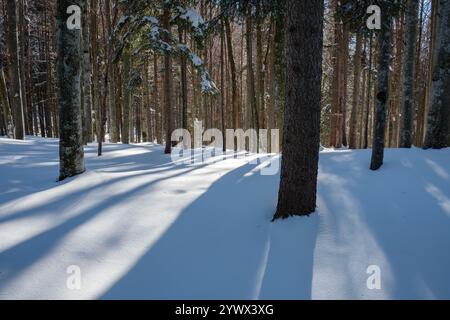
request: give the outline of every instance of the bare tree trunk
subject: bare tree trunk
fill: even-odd
[[[83,108],[84,113],[83,116],[84,120],[83,135],[83,139],[84,143],[92,142],[93,138],[92,127],[92,115],[91,76],[90,46],[89,35],[89,29],[87,3],[85,9],[82,16],[82,31],[83,65],[83,73],[82,71],[83,79]]]
[[[364,138],[363,149],[367,149],[368,148],[369,136],[369,116],[371,109],[372,87],[372,78],[373,50],[372,45],[373,41],[373,37],[372,32],[369,36],[369,55],[368,78],[367,83],[368,81],[367,90],[367,101],[365,113],[364,128]]]
[[[172,109],[172,104],[171,97],[173,85],[172,76],[172,59],[168,53],[164,57],[164,100],[165,106],[164,110],[166,130],[165,140],[165,154],[170,154],[172,149],[171,135],[173,126]],[[170,9],[165,5],[163,16],[161,20],[163,29],[164,28],[170,32]],[[166,42],[169,42],[170,35],[167,35],[164,37]]]
[[[98,31],[97,4],[98,4],[97,0],[91,0],[90,7],[91,12],[90,17],[90,32],[92,55],[92,108],[95,112],[95,126],[94,131],[97,137],[97,140],[100,139],[99,134],[99,113],[100,109],[99,98],[99,93],[98,93],[100,89],[99,82],[98,40]]]
[[[287,37],[286,99],[283,152],[281,171],[281,178],[277,209],[274,219],[285,218],[294,215],[308,215],[316,210],[316,200],[320,134],[320,114],[321,92],[323,32],[323,1],[308,1],[288,0]]]
[[[158,87],[158,59],[156,55],[154,55],[154,92],[155,114],[155,127],[157,143],[161,145],[163,141],[162,136],[162,129],[161,110],[161,106],[159,98]]]
[[[220,107],[221,117],[222,144],[223,150],[225,153],[226,149],[226,145],[225,122],[225,85],[225,67],[224,69],[225,63],[225,44],[224,23],[222,19],[220,29],[220,57],[221,55],[220,61],[221,87]]]
[[[354,67],[354,84],[352,102],[352,108],[350,120],[349,145],[349,149],[357,149],[357,137],[356,133],[357,123],[358,110],[360,101],[360,89],[361,67],[361,54],[363,37],[362,34],[358,32],[356,36],[356,41],[355,52],[353,61]]]
[[[240,113],[237,98],[238,100],[238,91],[237,84],[236,67],[234,57],[232,41],[231,29],[229,20],[225,17],[225,26],[228,56],[229,63],[230,67],[231,77],[231,82],[232,104],[232,117],[233,129],[237,129],[240,125],[239,116]]]
[[[389,101],[389,68],[391,48],[392,18],[388,13],[383,21],[383,23],[379,43],[380,47],[378,73],[378,79],[376,101],[376,109],[374,126],[373,131],[373,146],[371,163],[370,168],[372,170],[377,170],[383,165],[385,139],[386,115],[387,102]]]
[[[80,47],[81,33],[80,29],[74,29],[70,30],[67,26],[67,20],[70,14],[67,13],[67,8],[71,5],[77,5],[81,8],[85,6],[85,1],[81,0],[76,1],[72,0],[57,0],[57,50],[58,58],[57,63],[58,85],[59,89],[58,94],[60,121],[60,180],[82,173],[85,169],[81,121],[81,106],[80,87],[81,65],[82,56]]]
[[[400,136],[400,147],[405,148],[410,148],[412,143],[413,116],[414,106],[415,106],[414,99],[415,64],[415,53],[417,29],[418,16],[419,0],[408,0],[406,14],[406,22],[407,26],[406,39],[406,53],[404,56],[404,66],[403,89]]]
[[[259,133],[259,115],[256,97],[255,92],[255,78],[253,66],[253,20],[251,16],[251,8],[249,5],[248,9],[248,13],[246,17],[246,37],[247,59],[247,96],[248,106],[250,109],[253,129],[256,129]]]
[[[125,48],[122,56],[123,66],[123,107],[122,111],[123,115],[122,138],[122,143],[126,144],[130,143],[129,131],[130,117],[130,105],[131,97],[129,85],[131,63],[130,50],[129,48]]]
[[[449,125],[450,119],[450,0],[439,0],[439,14],[440,20],[438,25],[436,41],[436,58],[433,64],[433,68],[432,85],[430,97],[430,104],[427,123],[427,130],[425,139],[424,148],[431,148],[438,149],[447,147],[448,143]]]
[[[14,129],[15,139],[23,140],[25,137],[24,114],[22,99],[22,93],[20,73],[19,56],[18,32],[17,19],[16,0],[8,0],[7,3],[8,25],[8,31],[6,39],[10,61],[9,62],[9,78],[11,82],[11,105],[14,123]]]
[[[108,79],[108,99],[109,121],[110,142],[117,143],[120,139],[119,133],[120,133],[119,125],[116,102],[115,95],[115,85],[114,66],[112,62],[112,56],[114,48],[114,45],[112,37],[113,29],[111,15],[111,0],[105,0],[104,4],[105,8],[105,19],[106,39],[107,57]]]

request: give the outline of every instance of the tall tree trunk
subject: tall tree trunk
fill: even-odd
[[[95,128],[93,128],[98,140],[99,138],[98,130],[99,126],[99,113],[100,109],[99,96],[99,92],[100,88],[99,83],[99,70],[98,47],[98,23],[97,12],[98,4],[97,0],[91,0],[90,7],[91,14],[90,15],[90,37],[92,53],[92,108],[95,112]]]
[[[286,54],[287,64],[286,98],[283,152],[281,170],[281,178],[277,209],[274,219],[281,218],[286,218],[293,215],[308,215],[316,210],[316,200],[320,134],[320,114],[321,92],[323,32],[323,1],[308,1],[288,0],[287,37],[287,50]]]
[[[364,136],[363,149],[367,149],[368,148],[369,136],[369,117],[371,109],[372,87],[372,82],[373,48],[373,37],[372,33],[370,33],[369,38],[369,62],[367,80],[368,83],[367,88],[367,102],[365,107],[364,132]]]
[[[256,74],[256,94],[257,108],[259,116],[259,120],[260,128],[265,128],[265,123],[264,100],[264,81],[263,58],[262,30],[262,25],[263,17],[261,11],[261,5],[259,2],[256,6]]]
[[[233,129],[238,129],[240,125],[239,117],[238,94],[237,79],[236,72],[236,68],[233,49],[232,38],[230,23],[228,18],[224,18],[226,35],[228,59],[230,67],[231,76],[232,110],[232,117]]]
[[[162,144],[163,143],[162,134],[162,127],[161,110],[161,106],[159,98],[158,85],[158,59],[157,55],[154,55],[153,59],[154,63],[154,93],[155,115],[155,123],[156,139],[158,144]]]
[[[252,122],[252,129],[259,131],[259,115],[256,97],[255,86],[255,78],[253,64],[253,20],[251,16],[251,7],[249,4],[248,8],[248,12],[246,18],[246,37],[247,59],[247,98],[248,104],[247,104],[250,109]]]
[[[448,147],[448,140],[450,116],[450,0],[439,0],[439,15],[440,19],[437,31],[436,44],[436,58],[433,64],[433,69],[432,84],[430,98],[430,104],[427,123],[427,130],[425,139],[424,148],[431,148],[438,149]]]
[[[57,53],[58,95],[60,122],[60,153],[60,180],[82,173],[85,169],[81,121],[81,106],[80,87],[81,65],[82,56],[80,47],[81,33],[80,29],[69,29],[67,26],[67,19],[71,16],[67,12],[67,8],[72,5],[76,5],[83,9],[85,2],[83,0],[57,0]]]
[[[407,30],[406,35],[406,53],[404,56],[404,65],[403,90],[401,118],[400,143],[400,147],[405,148],[410,148],[412,143],[413,116],[414,106],[414,92],[415,70],[415,54],[418,16],[419,0],[408,0],[406,14],[406,26]]]
[[[341,148],[346,141],[345,132],[345,120],[346,98],[346,78],[348,55],[348,41],[349,39],[347,27],[337,14],[337,11],[341,5],[338,0],[333,0],[332,6],[335,11],[334,34],[333,67],[332,94],[332,107],[330,140],[330,144],[332,147]]]
[[[226,150],[226,145],[225,122],[225,94],[226,96],[225,89],[225,40],[224,23],[222,19],[220,27],[220,78],[221,76],[220,85],[221,89],[220,106],[221,124],[222,138],[222,146],[224,153]]]
[[[6,39],[7,43],[9,58],[9,77],[11,84],[11,105],[14,123],[14,129],[15,139],[23,140],[25,138],[24,113],[22,98],[22,94],[19,59],[19,46],[18,41],[19,37],[18,32],[17,19],[16,0],[8,0],[7,3],[8,25],[8,31]]]
[[[165,146],[165,154],[170,154],[172,149],[171,135],[173,129],[172,106],[171,96],[172,92],[173,83],[172,74],[172,59],[170,54],[165,54],[164,59],[164,100],[165,106],[164,111],[166,131],[165,139],[166,137]],[[170,34],[170,9],[166,4],[164,11],[163,16],[161,20],[163,28],[169,31],[169,34],[164,36],[164,41],[169,42]]]
[[[385,139],[386,117],[387,102],[389,101],[389,69],[391,49],[392,17],[387,13],[382,23],[382,29],[380,33],[379,46],[380,44],[379,55],[378,78],[377,87],[375,121],[373,131],[373,146],[371,163],[370,168],[372,170],[377,170],[383,165]]]
[[[352,107],[350,119],[349,144],[349,149],[357,149],[357,137],[356,133],[357,123],[358,110],[360,102],[360,89],[361,67],[361,54],[363,38],[362,34],[359,31],[356,36],[356,41],[355,52],[353,61],[354,67],[354,84],[352,102]]]
[[[83,109],[84,113],[83,116],[84,120],[83,135],[83,139],[84,143],[93,142],[92,123],[92,114],[91,75],[90,45],[89,36],[88,9],[87,11],[88,6],[86,3],[85,9],[82,16],[82,37],[83,59],[83,70],[82,74],[83,76]]]
[[[115,85],[114,66],[112,60],[112,56],[114,48],[114,43],[112,38],[113,28],[111,16],[111,0],[105,0],[104,4],[105,8],[106,39],[107,57],[108,79],[108,99],[109,121],[110,142],[117,143],[120,139],[120,131],[118,118],[116,101],[115,94]]]
[[[130,107],[131,95],[129,85],[131,64],[130,49],[125,47],[122,57],[123,65],[123,106],[122,111],[123,115],[122,136],[122,143],[126,144],[130,143],[129,131],[130,117]]]

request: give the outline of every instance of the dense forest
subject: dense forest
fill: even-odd
[[[450,235],[450,0],[0,0],[0,234],[0,298],[71,299],[121,298],[178,299],[316,299],[420,299],[449,298]]]
[[[83,134],[83,142],[104,141],[106,135],[111,143],[129,143],[151,141],[162,143],[167,139],[167,133],[176,128],[192,129],[194,119],[202,120],[206,128],[282,128],[285,84],[285,38],[286,4],[284,0],[238,1],[127,1],[92,0],[88,1],[65,1],[69,4],[79,4],[81,9],[80,61],[82,66],[80,85]],[[1,85],[0,134],[22,139],[27,135],[57,138],[60,134],[57,92],[60,85],[57,75],[57,1],[1,0]],[[445,9],[445,1],[422,0],[401,2],[392,14],[392,34],[389,43],[389,93],[386,105],[385,144],[389,147],[411,146],[440,147],[448,145],[448,107],[435,111],[434,71],[440,57],[445,58],[445,44],[439,29],[440,10]],[[376,86],[380,71],[379,57],[383,54],[378,30],[368,30],[365,21],[370,15],[364,11],[369,6],[360,1],[331,1],[326,4],[321,114],[321,142],[324,146],[362,148],[372,147],[376,115]],[[442,135],[432,118],[440,114]],[[442,99],[448,99],[448,90],[443,90]]]

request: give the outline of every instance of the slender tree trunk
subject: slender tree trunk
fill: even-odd
[[[19,59],[19,46],[18,41],[19,37],[18,32],[17,19],[16,0],[8,0],[7,3],[8,25],[8,31],[6,39],[10,61],[9,62],[9,77],[11,84],[11,105],[14,123],[14,127],[15,139],[23,140],[25,138],[24,113],[22,99],[22,94]]]
[[[84,118],[83,137],[84,143],[92,142],[93,138],[92,127],[92,116],[91,75],[90,47],[89,34],[89,29],[87,3],[85,9],[82,16],[82,31],[83,65],[83,73],[82,71],[83,79],[83,99],[84,97],[83,106],[84,111],[83,118]]]
[[[114,48],[114,43],[112,38],[113,28],[111,16],[111,0],[104,0],[105,12],[106,36],[107,40],[105,44],[107,49],[108,86],[109,127],[110,137],[110,142],[117,143],[120,139],[120,132],[119,125],[116,102],[115,93],[115,85],[114,66],[112,62],[112,56]]]
[[[99,70],[98,47],[98,25],[97,10],[98,4],[97,0],[91,0],[90,7],[91,14],[90,15],[90,37],[92,53],[92,108],[95,112],[95,128],[93,128],[98,140],[99,138],[98,130],[99,126],[99,113],[100,109],[99,98],[99,90],[100,88],[98,80],[99,80]]]
[[[161,106],[159,98],[158,85],[158,58],[155,54],[154,57],[154,69],[153,67],[154,73],[154,93],[155,115],[155,126],[157,143],[161,144],[163,143],[162,134],[162,127],[161,110]]]
[[[286,98],[283,152],[281,170],[281,178],[277,209],[274,219],[281,218],[286,218],[293,215],[308,215],[316,210],[316,199],[320,136],[320,114],[321,92],[323,32],[323,1],[308,1],[288,0],[287,37],[287,48],[286,57],[287,61],[286,92]]]
[[[247,59],[247,93],[248,107],[250,108],[250,112],[251,116],[253,129],[257,130],[259,133],[259,115],[256,96],[255,93],[255,78],[253,66],[253,19],[251,18],[250,7],[249,5],[248,12],[246,19],[246,37]]]
[[[123,114],[122,139],[122,143],[126,144],[130,144],[129,132],[130,132],[129,128],[130,120],[130,103],[131,97],[130,90],[128,85],[130,78],[131,59],[130,54],[130,49],[125,47],[122,58],[123,62],[123,108],[122,112]]]
[[[226,145],[225,122],[225,68],[225,42],[224,27],[224,23],[222,19],[220,29],[220,45],[221,43],[220,50],[220,64],[221,84],[220,82],[221,90],[220,104],[221,120],[222,142],[222,146],[224,153],[226,150]]]
[[[164,57],[164,100],[165,106],[164,111],[166,129],[165,154],[170,154],[172,149],[171,135],[173,129],[172,106],[171,96],[173,87],[172,72],[172,57],[167,53]],[[162,27],[170,32],[170,9],[165,5],[162,21]],[[165,35],[164,40],[168,43],[170,35]]]
[[[408,0],[407,4],[406,19],[407,28],[406,37],[406,53],[404,56],[404,65],[403,90],[401,120],[400,143],[400,147],[405,148],[410,148],[412,143],[413,116],[414,106],[415,106],[414,99],[415,64],[415,53],[418,16],[419,0]]]
[[[360,89],[361,67],[361,54],[363,38],[362,34],[358,32],[356,36],[356,40],[355,53],[353,61],[354,67],[354,84],[352,102],[352,109],[350,119],[349,145],[350,149],[357,149],[357,134],[356,134],[358,110],[360,102]]]
[[[226,35],[228,59],[230,67],[231,77],[231,88],[232,112],[232,116],[233,130],[239,128],[240,124],[239,117],[238,94],[237,80],[236,71],[232,41],[232,37],[230,23],[228,18],[224,18]]]
[[[376,109],[374,126],[373,131],[373,146],[370,170],[377,170],[383,165],[385,139],[386,115],[387,104],[389,100],[389,70],[391,47],[392,19],[388,13],[383,21],[383,23],[379,43],[380,47],[378,73],[378,79],[376,101]]]
[[[364,138],[363,149],[367,149],[368,148],[369,136],[369,117],[371,109],[372,87],[372,74],[373,54],[373,50],[372,45],[373,41],[373,37],[372,32],[369,36],[369,62],[367,80],[368,83],[367,88],[367,101],[365,110],[364,129]]]
[[[67,26],[67,20],[70,14],[67,13],[67,8],[71,5],[76,5],[83,9],[85,1],[80,0],[76,1],[72,0],[57,0],[57,53],[58,57],[57,62],[58,86],[59,88],[58,95],[60,119],[60,180],[82,173],[85,169],[81,121],[81,106],[80,87],[81,65],[82,56],[80,44],[81,37],[81,33],[80,29],[74,29],[70,30]]]

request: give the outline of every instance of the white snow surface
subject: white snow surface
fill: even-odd
[[[58,140],[27,137],[26,142],[0,138],[0,299],[329,299],[450,299],[450,150],[386,150],[385,164],[379,172],[368,171],[370,151],[324,150],[320,155],[320,164],[317,212],[309,217],[299,217],[270,223],[277,201],[279,176],[261,176],[256,166],[241,159],[229,159],[206,165],[175,165],[160,146],[151,144],[123,145],[106,144],[103,157],[97,158],[95,144],[86,147],[86,173],[62,182],[55,182],[58,175]],[[367,268],[373,265],[380,266],[381,289],[369,290]],[[81,269],[81,286],[79,290],[70,290],[70,265]]]

